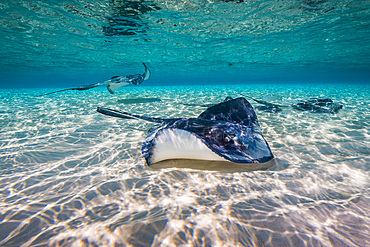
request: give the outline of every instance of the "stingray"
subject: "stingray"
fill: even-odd
[[[112,95],[119,88],[123,86],[131,84],[134,85],[140,85],[144,80],[148,80],[150,78],[151,74],[151,73],[148,67],[147,67],[144,62],[143,64],[145,68],[145,72],[142,74],[137,74],[125,76],[115,76],[108,80],[104,82],[86,85],[80,86],[81,87],[69,88],[55,91],[40,95],[36,96],[38,97],[52,94],[65,91],[71,90],[75,90],[82,91],[87,90],[103,85],[107,85],[108,92],[109,91]]]
[[[171,118],[167,119],[142,116],[100,107],[96,108],[98,112],[110,116],[127,119],[139,119],[161,124],[154,131],[150,132],[142,145],[142,153],[148,165],[152,165],[163,161],[180,160],[199,160],[215,162],[221,162],[227,165],[235,164],[242,165],[263,163],[272,160],[274,157],[268,144],[263,136],[258,122],[256,113],[250,103],[244,98],[237,98],[216,105],[208,108],[196,118]]]
[[[328,98],[312,98],[307,100],[301,101],[292,105],[292,107],[298,110],[304,111],[308,111],[316,113],[329,113],[334,114],[338,112],[339,110],[343,108],[343,105],[336,103],[332,100]]]

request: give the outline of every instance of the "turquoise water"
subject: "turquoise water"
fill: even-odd
[[[98,1],[11,1],[1,1],[0,8],[0,45],[1,88],[26,87],[55,87],[76,86],[98,82],[116,75],[123,75],[141,72],[142,62],[146,62],[153,71],[153,77],[147,83],[152,85],[236,83],[273,82],[311,83],[316,82],[357,82],[368,83],[370,62],[370,27],[369,18],[370,0],[344,1],[314,0],[294,1],[290,0],[274,1],[251,0],[247,1],[206,0],[188,1],[159,0],[151,1],[120,1],[116,0]]]
[[[4,1],[0,3],[0,218],[0,246],[370,246],[370,135],[369,131],[370,115],[370,1],[327,1],[323,0],[283,1],[204,0],[192,1]],[[142,121],[111,118],[97,113],[96,108],[101,106],[147,116],[162,117],[195,117],[205,110],[200,104],[221,103],[227,97],[248,96],[287,106],[312,97],[329,98],[345,107],[336,114],[318,114],[300,111],[288,107],[277,113],[268,113],[258,109],[259,104],[253,102],[263,134],[276,158],[272,167],[266,170],[238,171],[185,168],[156,168],[147,166],[141,152],[141,144],[154,124]],[[143,73],[142,61],[152,70],[152,77],[141,85],[119,88],[113,96],[103,87],[82,91],[67,91],[40,97],[35,96],[56,90],[105,81],[113,76]],[[138,98],[153,98],[151,102],[138,103]]]

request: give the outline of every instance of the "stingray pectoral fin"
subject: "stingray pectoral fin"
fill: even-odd
[[[112,94],[114,94],[115,91],[119,88],[123,86],[125,86],[129,84],[131,84],[125,81],[120,81],[122,82],[114,82],[108,83],[107,87],[108,91]]]
[[[151,71],[149,69],[144,62],[143,64],[145,68],[145,71],[143,75],[143,80],[148,80],[149,79],[151,75]]]
[[[213,106],[209,108],[199,115],[198,118],[208,120],[218,120],[236,123],[241,123],[247,125],[251,123],[258,123],[257,119],[257,115],[256,115],[254,110],[250,103],[244,98],[235,98],[237,99],[230,100]]]
[[[123,111],[119,111],[107,108],[102,107],[98,107],[97,110],[98,112],[109,116],[121,118],[126,119],[136,119],[148,121],[158,123],[163,123],[169,120],[158,118],[154,118],[136,115],[128,113]]]

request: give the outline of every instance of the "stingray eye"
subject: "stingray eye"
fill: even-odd
[[[232,140],[228,137],[230,136],[225,135],[224,138],[226,142],[230,142]]]
[[[233,142],[233,138],[236,136],[232,135],[229,135],[225,133],[224,136],[224,141],[227,143]]]

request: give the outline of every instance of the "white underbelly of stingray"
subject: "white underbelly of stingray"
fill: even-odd
[[[156,163],[164,160],[177,159],[190,159],[201,160],[224,161],[229,161],[224,158],[218,155],[212,151],[198,138],[193,134],[187,131],[179,129],[164,129],[156,136],[155,143],[152,152],[151,162]]]

